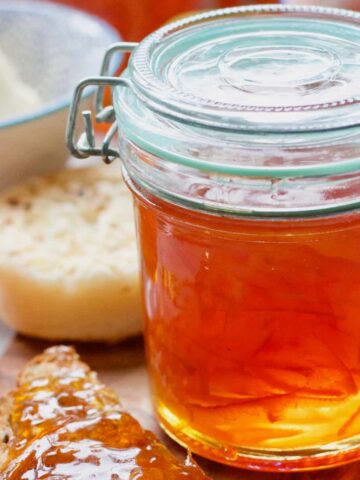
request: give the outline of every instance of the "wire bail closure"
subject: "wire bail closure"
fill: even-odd
[[[132,85],[126,78],[109,76],[111,62],[115,54],[122,53],[130,53],[135,49],[138,44],[134,42],[121,42],[111,46],[105,54],[101,69],[100,76],[85,79],[78,84],[74,92],[67,124],[66,137],[66,142],[69,150],[74,157],[82,159],[92,156],[97,156],[102,157],[103,161],[108,164],[120,157],[119,151],[112,146],[113,140],[117,130],[117,125],[114,108],[112,105],[105,106],[104,101],[105,87],[128,86]],[[78,138],[76,136],[76,130],[81,102],[84,90],[89,87],[96,87],[95,106],[95,119],[91,110],[83,110],[81,113],[84,124],[84,130]],[[97,146],[94,130],[94,119],[96,124],[112,124],[105,135],[101,146]]]

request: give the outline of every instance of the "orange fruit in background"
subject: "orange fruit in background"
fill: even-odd
[[[118,29],[124,39],[128,41],[139,41],[154,30],[158,28],[170,18],[180,13],[201,8],[201,0],[140,0],[59,0],[57,2],[85,10],[101,17]]]
[[[230,7],[257,4],[272,4],[276,3],[305,5],[310,4],[322,6],[328,6],[360,10],[360,0],[51,0],[85,10],[101,17],[117,28],[125,40],[130,41],[138,41],[174,17],[182,16],[185,14],[194,13],[198,10]]]

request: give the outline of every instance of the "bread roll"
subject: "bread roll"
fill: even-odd
[[[113,342],[141,333],[141,314],[138,266],[131,196],[121,177],[119,165],[70,170],[35,178],[2,194],[0,200],[0,319],[19,332],[31,336],[54,340],[99,341]]]

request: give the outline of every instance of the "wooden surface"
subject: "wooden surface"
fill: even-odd
[[[116,390],[120,396],[125,407],[131,413],[147,428],[152,430],[179,456],[184,455],[184,451],[161,432],[154,417],[149,394],[142,342],[141,339],[135,339],[119,345],[110,346],[92,345],[76,345],[77,349],[83,358],[92,368],[98,372],[102,381]],[[199,463],[209,476],[215,480],[352,480],[360,480],[360,463],[340,469],[327,471],[311,474],[279,474],[275,475],[249,472],[225,467],[197,458]],[[11,341],[0,359],[0,393],[2,394],[14,386],[16,376],[27,360],[39,353],[50,344],[17,336]]]

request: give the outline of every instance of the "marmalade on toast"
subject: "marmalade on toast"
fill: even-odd
[[[74,350],[68,347],[55,347],[47,350],[31,362],[20,377],[18,387],[10,396],[9,433],[6,439],[6,461],[0,468],[0,480],[64,479],[89,480],[182,480],[187,479],[202,480],[207,478],[196,464],[189,458],[183,464],[167,450],[151,432],[145,431],[133,417],[123,411],[116,395],[97,380],[96,374],[80,361]]]

